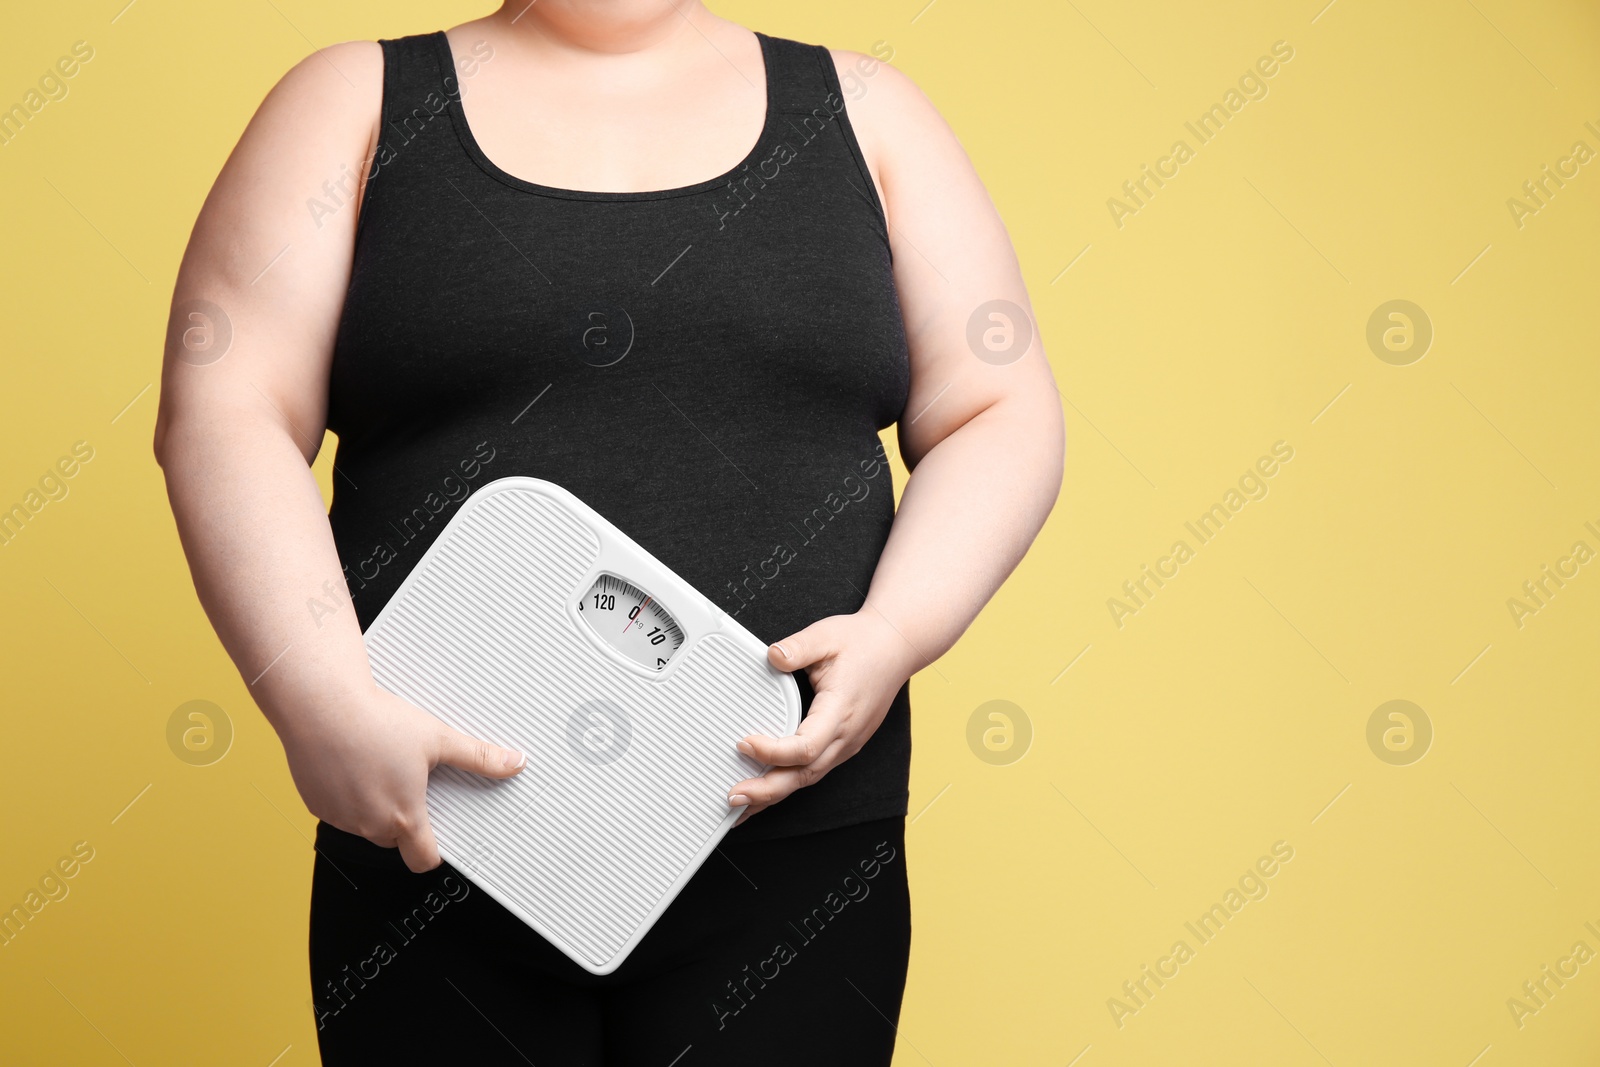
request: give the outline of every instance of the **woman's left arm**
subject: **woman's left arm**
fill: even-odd
[[[898,430],[902,459],[910,472],[890,534],[859,611],[824,618],[768,648],[772,665],[787,671],[805,669],[816,695],[797,733],[783,738],[747,736],[739,748],[773,768],[730,789],[730,804],[748,807],[740,821],[816,781],[857,752],[877,729],[904,680],[948,651],[1019,562],[1053,508],[1063,476],[1064,432],[1060,400],[1007,230],[955,135],[920,90],[896,69],[853,53],[835,52],[843,83],[865,91],[848,103],[849,115],[888,216],[895,277],[909,342],[912,386]]]

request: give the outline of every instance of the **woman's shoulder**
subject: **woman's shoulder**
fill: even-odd
[[[941,116],[927,96],[910,76],[893,64],[897,51],[887,41],[877,41],[868,52],[828,47],[844,98],[854,124],[880,127],[882,133],[891,134],[896,125],[908,123],[913,127],[944,123]]]
[[[313,89],[335,82],[341,83],[347,88],[360,88],[364,81],[370,84],[375,78],[381,82],[383,60],[381,43],[377,40],[351,40],[317,48],[302,57],[279,79],[279,85],[285,85],[293,89]]]
[[[381,43],[376,40],[352,40],[324,46],[303,56],[281,75],[261,102],[241,141],[259,140],[271,143],[275,151],[297,158],[316,157],[315,167],[328,167],[330,151],[338,161],[356,160],[352,172],[371,152],[381,120],[385,62]]]
[[[359,137],[363,144],[368,140],[364,131],[375,129],[381,103],[384,75],[384,59],[380,42],[373,40],[353,40],[320,47],[302,57],[281,75],[261,103],[252,124],[273,127],[313,126],[326,132],[330,138],[347,141]]]
[[[956,136],[936,106],[913,79],[893,63],[897,50],[887,41],[877,41],[866,52],[828,47],[850,122],[865,161],[886,200],[893,197],[893,186],[905,187],[905,180],[896,181],[895,175],[908,177],[950,164],[954,156],[965,159]]]

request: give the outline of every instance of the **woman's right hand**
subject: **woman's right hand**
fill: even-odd
[[[397,696],[374,685],[370,696],[323,715],[297,717],[295,727],[280,734],[293,778],[307,808],[321,820],[384,847],[397,847],[410,870],[420,874],[442,864],[428,816],[424,797],[430,771],[442,763],[490,778],[506,779],[520,772],[527,763],[523,753],[468,736]]]

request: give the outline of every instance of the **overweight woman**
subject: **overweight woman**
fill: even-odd
[[[304,803],[319,820],[310,899],[310,1001],[325,1063],[887,1065],[905,988],[911,929],[904,836],[910,756],[909,677],[949,649],[1023,556],[1057,498],[1065,449],[1060,404],[1008,234],[954,134],[881,45],[869,56],[751,32],[688,0],[517,0],[491,15],[442,31],[327,47],[292,68],[262,102],[204,202],[176,282],[155,445],[200,601],[277,736]],[[728,790],[739,821],[622,966],[604,977],[584,971],[441,859],[424,804],[429,771],[442,763],[495,779],[520,773],[524,755],[461,733],[374,684],[361,635],[472,490],[510,475],[546,478],[575,493],[756,634],[799,685],[805,717],[795,735],[737,742],[769,771]],[[332,511],[325,511],[311,468],[327,428],[338,436]],[[892,425],[908,479],[897,511],[880,431]]]

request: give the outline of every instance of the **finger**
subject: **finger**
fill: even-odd
[[[501,747],[465,734],[441,723],[442,729],[439,740],[438,763],[450,765],[486,777],[498,779],[508,778],[520,772],[526,765],[526,755],[517,750]]]
[[[844,715],[840,699],[825,691],[815,697],[807,714],[793,734],[780,738],[756,734],[745,737],[736,746],[740,752],[768,765],[781,766],[794,766],[812,763],[841,734]]]
[[[737,783],[729,792],[729,804],[736,806],[768,806],[780,801],[799,789],[817,782],[841,761],[844,745],[841,739],[827,746],[816,761],[800,767],[775,767],[764,775]]]
[[[403,859],[413,873],[424,873],[440,866],[442,862],[425,808],[417,817],[404,821],[399,829],[397,844]]]
[[[828,622],[825,618],[769,646],[768,651],[769,663],[781,670],[792,672],[813,664],[835,650],[835,644],[830,638]]]
[[[782,800],[802,786],[802,774],[799,768],[782,767],[773,769],[765,775],[739,783],[729,793],[729,804],[733,806],[766,806]]]

